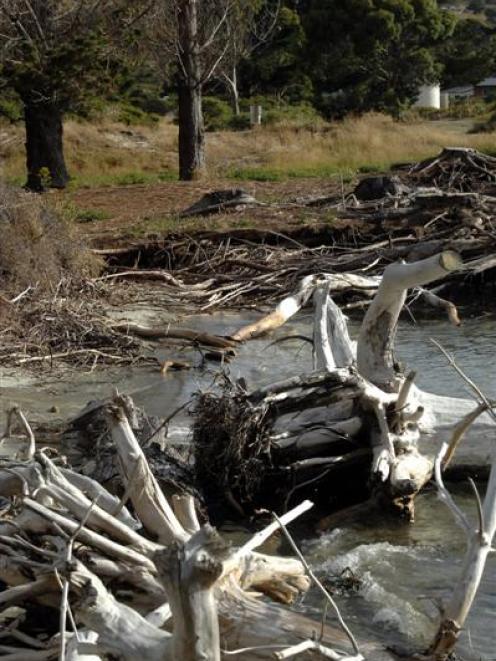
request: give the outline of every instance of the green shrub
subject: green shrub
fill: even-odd
[[[233,115],[229,123],[229,128],[234,131],[241,130],[245,130],[250,128],[251,126],[249,113],[243,112],[238,115]]]
[[[227,129],[233,118],[233,111],[229,104],[225,101],[217,97],[205,96],[202,101],[205,127],[206,131],[214,131]]]
[[[13,123],[23,120],[23,110],[22,105],[20,101],[14,98],[10,97],[4,97],[0,99],[0,117],[4,117],[12,123]]]
[[[134,125],[152,125],[158,122],[160,116],[148,113],[142,109],[129,103],[123,102],[118,107],[117,120],[129,126]]]

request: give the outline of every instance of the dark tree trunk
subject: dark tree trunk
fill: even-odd
[[[198,41],[197,0],[181,0],[178,15],[180,66],[180,77],[178,93],[179,99],[179,172],[181,180],[191,180],[201,175],[205,165],[204,142],[204,129],[202,109],[202,89],[201,58]]]
[[[200,87],[192,87],[181,83],[179,87],[179,169],[181,180],[191,180],[200,176],[205,166],[204,141],[204,130],[202,110],[202,96]]]
[[[64,188],[69,181],[69,177],[66,167],[63,149],[63,132],[62,113],[54,104],[32,103],[25,103],[24,109],[25,115],[27,166],[28,179],[27,177],[26,188],[35,191],[40,192],[47,188]]]

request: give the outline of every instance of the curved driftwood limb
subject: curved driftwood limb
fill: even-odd
[[[445,471],[451,462],[462,439],[466,432],[477,418],[484,412],[487,411],[488,407],[486,403],[482,402],[472,411],[465,415],[453,429],[452,436],[442,459],[442,470]]]
[[[428,655],[437,661],[444,661],[448,658],[457,642],[460,632],[464,625],[481,581],[487,557],[492,550],[492,544],[496,530],[496,450],[493,446],[490,474],[483,505],[478,497],[479,511],[479,518],[476,526],[472,526],[465,515],[458,508],[444,486],[441,476],[441,465],[448,449],[447,444],[443,444],[436,461],[436,480],[441,498],[446,503],[456,520],[464,529],[467,535],[468,547],[465,556],[461,577],[448,602],[444,607],[442,620],[435,638],[429,650]]]
[[[7,421],[5,430],[0,439],[0,447],[7,438],[11,436],[15,420],[17,420],[18,423],[25,435],[27,440],[26,446],[19,452],[19,459],[28,461],[32,459],[36,450],[35,437],[27,419],[18,405],[13,405],[7,412]]]
[[[364,377],[387,392],[398,392],[400,382],[394,368],[393,348],[399,315],[405,301],[408,288],[426,284],[460,268],[462,263],[458,254],[452,251],[446,251],[415,263],[395,263],[386,268],[379,288],[373,301],[367,311],[360,330],[357,347],[357,361],[359,373]]]
[[[232,339],[239,341],[244,341],[254,338],[279,327],[298,312],[309,299],[314,290],[316,280],[316,276],[311,275],[304,278],[300,284],[298,290],[288,297],[282,300],[277,306],[274,311],[256,322],[248,325],[241,328],[232,335]]]
[[[445,310],[451,323],[455,326],[460,326],[461,322],[457,308],[455,304],[438,296],[434,293],[420,287],[418,289],[423,299],[430,305],[436,308]]]
[[[96,646],[99,653],[114,654],[121,658],[131,661],[138,659],[146,659],[152,661],[162,661],[175,658],[168,655],[171,635],[150,623],[135,610],[117,601],[98,578],[78,562],[69,575],[72,605],[79,621],[99,635]]]

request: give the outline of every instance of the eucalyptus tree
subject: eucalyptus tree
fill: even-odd
[[[205,168],[205,142],[202,103],[203,87],[212,79],[222,77],[226,70],[236,64],[240,55],[246,53],[247,35],[253,33],[254,17],[264,5],[264,0],[156,0],[153,11],[148,14],[148,26],[146,30],[147,45],[164,71],[173,66],[178,95],[179,148],[179,175],[182,180],[189,180],[200,177]]]
[[[89,104],[96,94],[111,83],[113,37],[140,16],[141,3],[129,0],[0,0],[0,84],[14,90],[22,101],[26,131],[27,175],[26,187],[36,191],[49,187],[64,188],[69,180],[63,149],[63,118],[65,113],[79,109]]]
[[[239,65],[254,55],[255,51],[268,42],[271,38],[278,24],[279,13],[281,4],[280,0],[242,0],[235,4],[228,18],[227,25],[227,49],[219,67],[221,79],[226,83],[232,102],[233,110],[236,115],[240,115],[239,94]]]
[[[330,114],[337,115],[352,111],[357,112],[376,110],[397,114],[415,100],[420,85],[439,81],[442,74],[442,66],[437,53],[439,46],[451,36],[457,20],[453,14],[440,8],[436,0],[308,0],[303,19],[308,42],[307,68],[314,85],[327,105]]]

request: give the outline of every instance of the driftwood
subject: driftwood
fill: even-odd
[[[326,504],[326,485],[332,478],[334,495],[355,475],[360,475],[361,484],[355,479],[355,498],[365,497],[367,490],[366,466],[375,495],[412,520],[414,496],[430,478],[433,470],[433,458],[422,454],[417,447],[421,432],[436,427],[437,401],[414,387],[415,374],[404,375],[399,371],[394,358],[394,341],[399,315],[409,289],[441,278],[463,266],[457,254],[448,251],[411,264],[393,264],[386,269],[376,294],[363,320],[356,347],[349,337],[344,316],[329,295],[334,283],[334,276],[325,274],[306,278],[294,296],[284,299],[275,312],[236,333],[234,337],[246,339],[281,323],[298,309],[302,294],[308,299],[313,292],[315,313],[314,328],[314,372],[269,385],[252,392],[227,388],[222,396],[211,393],[200,396],[195,417],[194,440],[197,472],[208,498],[224,501],[239,512],[252,511],[268,502],[273,506],[287,505],[295,493],[304,493],[307,483],[313,491],[317,482],[322,505]],[[443,301],[453,319],[459,322],[455,306]],[[458,402],[444,403],[451,408],[454,422]],[[215,429],[215,443],[211,442],[210,429]],[[439,304],[435,294],[429,302]]]
[[[214,191],[206,194],[197,202],[187,209],[181,212],[181,217],[185,217],[199,215],[208,215],[214,213],[218,213],[232,208],[237,209],[249,206],[259,206],[264,204],[256,200],[252,195],[241,189],[233,189],[229,190]]]
[[[290,658],[303,649],[313,650],[317,656],[336,659],[391,658],[376,644],[358,645],[345,625],[342,631],[326,627],[317,645],[311,634],[316,625],[302,617],[253,599],[254,592],[288,603],[302,590],[306,590],[313,573],[298,559],[264,555],[256,550],[279,526],[285,526],[313,505],[307,501],[268,526],[238,549],[229,548],[211,526],[200,524],[192,496],[180,495],[169,500],[163,493],[132,430],[135,420],[129,418],[129,401],[119,397],[107,409],[108,421],[120,461],[122,485],[134,511],[132,517],[122,499],[116,508],[115,497],[97,483],[54,462],[43,449],[24,461],[0,460],[0,495],[16,503],[0,522],[0,580],[8,586],[0,594],[0,618],[14,605],[30,610],[41,608],[60,609],[59,630],[54,630],[47,619],[43,654],[34,654],[38,640],[17,632],[15,621],[2,649],[23,659],[47,658],[78,659],[80,653],[99,660],[110,655],[121,659],[220,660],[222,652],[245,647],[250,654],[242,658],[270,658],[276,649],[281,658]],[[137,519],[144,528],[137,531]]]

